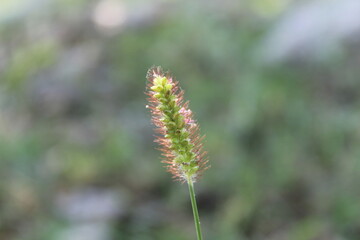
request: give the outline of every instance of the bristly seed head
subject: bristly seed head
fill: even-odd
[[[201,142],[203,138],[199,136],[199,129],[198,125],[193,118],[193,113],[188,107],[189,103],[183,100],[184,91],[180,89],[177,82],[168,73],[164,73],[160,67],[151,67],[146,75],[149,82],[147,86],[148,104],[145,108],[149,108],[152,114],[152,121],[157,128],[155,130],[158,134],[155,141],[161,145],[162,154],[165,158],[162,162],[167,164],[167,170],[172,173],[174,178],[181,181],[190,181],[194,182],[198,179],[202,172],[208,168],[207,165],[208,160],[205,159],[206,152],[203,151]]]

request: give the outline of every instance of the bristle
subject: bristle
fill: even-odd
[[[199,126],[193,118],[193,114],[188,107],[190,102],[184,100],[184,91],[179,87],[179,83],[171,76],[169,72],[164,73],[160,67],[154,67],[149,68],[147,75],[148,82],[147,87],[148,103],[147,107],[150,111],[152,115],[152,122],[156,127],[155,131],[157,134],[154,141],[158,143],[160,147],[159,149],[165,158],[162,162],[166,164],[166,168],[168,172],[172,173],[174,179],[184,182],[190,179],[194,181],[208,168],[207,164],[208,160],[205,160],[206,152],[203,151],[201,143],[204,137],[199,135]]]

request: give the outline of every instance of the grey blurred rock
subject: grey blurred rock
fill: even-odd
[[[71,222],[92,222],[96,221],[101,222],[112,220],[117,217],[124,213],[125,199],[122,194],[118,194],[117,192],[109,190],[89,189],[86,189],[68,193],[64,193],[59,196],[57,200],[57,210],[60,215]]]
[[[124,193],[117,191],[92,188],[88,188],[84,189],[79,189],[71,192],[61,193],[56,200],[56,210],[58,214],[69,222],[68,227],[63,229],[58,236],[57,240],[107,240],[112,239],[111,223],[117,218],[125,213],[125,200],[126,198]]]
[[[49,5],[52,1],[53,0],[22,0],[18,1],[14,1],[14,3],[13,4],[9,4],[7,8],[5,3],[5,7],[0,11],[0,24],[8,23],[14,21],[24,18],[30,14],[38,12],[42,10]]]
[[[302,5],[288,12],[275,26],[269,33],[262,44],[259,49],[258,56],[267,63],[274,62],[281,62],[288,59],[297,58],[307,59],[312,58],[321,58],[324,54],[327,56],[337,50],[337,46],[341,45],[344,40],[358,39],[360,34],[360,0],[319,0],[317,1],[308,1]]]
[[[96,223],[87,223],[85,224],[81,224],[72,226],[67,229],[60,234],[57,238],[57,240],[110,240],[111,238],[111,230],[108,225],[104,224]]]

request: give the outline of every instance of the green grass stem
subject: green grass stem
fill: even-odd
[[[191,202],[193,213],[195,225],[197,235],[197,239],[200,240],[202,240],[202,233],[201,231],[200,220],[197,205],[196,201],[194,187],[193,182],[190,178],[188,181],[188,184],[189,190],[191,201]]]

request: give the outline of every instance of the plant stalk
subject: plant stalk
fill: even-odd
[[[202,240],[202,234],[201,230],[199,214],[198,211],[197,206],[194,189],[193,182],[191,179],[188,179],[188,184],[191,201],[191,202],[193,213],[195,225],[197,235],[197,239],[200,240]]]

